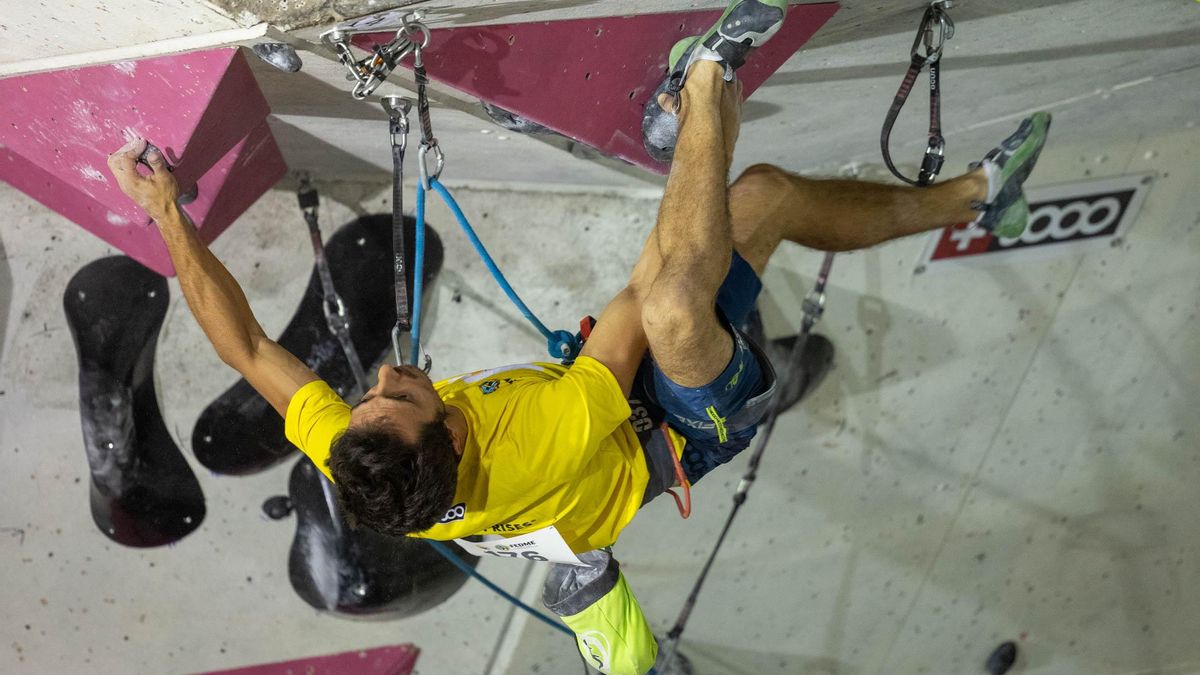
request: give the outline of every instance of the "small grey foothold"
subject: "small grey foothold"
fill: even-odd
[[[263,501],[262,509],[267,516],[273,520],[279,520],[287,516],[293,511],[294,507],[290,498],[285,495],[278,495]]]
[[[516,114],[486,102],[480,101],[482,108],[492,121],[508,131],[525,134],[546,134],[555,133],[551,129],[526,119]]]
[[[921,274],[925,273],[926,269],[926,265],[918,265],[914,270],[914,274]]]
[[[252,51],[263,61],[282,71],[289,72],[299,72],[303,66],[302,61],[294,48],[287,44],[274,42],[259,43],[252,46]]]

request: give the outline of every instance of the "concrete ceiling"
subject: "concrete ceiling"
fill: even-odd
[[[1045,108],[1057,114],[1053,140],[1073,143],[1092,138],[1132,140],[1197,123],[1200,105],[1200,11],[1193,3],[1104,0],[963,0],[951,13],[959,28],[947,49],[943,71],[943,120],[948,141],[947,173],[959,170],[997,141],[1028,111]],[[0,73],[28,72],[73,59],[80,64],[127,59],[131,50],[148,55],[218,44],[252,43],[273,32],[267,23],[296,28],[285,37],[300,49],[306,68],[299,74],[285,74],[255,62],[260,81],[274,112],[272,123],[290,165],[329,180],[383,181],[390,169],[384,114],[375,101],[352,101],[343,71],[316,39],[329,19],[353,15],[366,8],[414,4],[426,12],[430,25],[518,22],[646,12],[646,3],[629,0],[533,0],[396,3],[308,1],[290,2],[151,0],[33,5],[0,0]],[[747,103],[737,164],[770,161],[795,170],[824,172],[879,163],[878,129],[906,67],[908,49],[925,1],[845,0],[839,13]],[[658,178],[614,162],[579,157],[564,140],[515,136],[488,122],[474,100],[440,89],[435,102],[435,129],[448,155],[447,181],[615,188],[656,185]],[[924,147],[927,100],[920,86],[893,135],[893,150],[899,162],[916,163]],[[721,2],[670,0],[654,4],[654,12],[718,6]],[[397,91],[408,83],[406,72],[393,75]]]

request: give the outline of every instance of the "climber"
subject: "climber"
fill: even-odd
[[[146,141],[133,141],[110,156],[109,165],[119,184],[154,220],[169,250],[189,307],[223,361],[239,372],[284,418],[287,436],[335,483],[348,522],[387,534],[448,540],[478,534],[533,535],[531,547],[570,549],[575,565],[556,559],[544,600],[580,635],[580,650],[605,672],[644,672],[654,663],[655,641],[608,549],[641,506],[678,482],[691,484],[747,447],[774,394],[774,371],[742,328],[761,288],[760,276],[782,240],[825,251],[852,250],[966,221],[1007,236],[1019,233],[1029,215],[1022,188],[1047,136],[1050,115],[1038,112],[966,174],[926,188],[803,178],[772,165],[753,165],[727,186],[727,176],[740,125],[741,88],[733,73],[749,51],[769,38],[781,24],[786,0],[735,0],[709,33],[684,40],[671,51],[670,72],[648,107],[647,142],[674,157],[657,220],[625,287],[609,302],[572,367],[538,363],[481,371],[433,383],[419,368],[382,366],[376,383],[352,407],[301,362],[265,336],[236,281],[204,245],[177,201],[179,189],[160,152],[149,148],[150,176],[140,174],[136,165]],[[660,434],[631,415],[630,396],[661,410],[667,426]]]

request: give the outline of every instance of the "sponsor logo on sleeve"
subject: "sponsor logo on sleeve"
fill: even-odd
[[[465,519],[466,511],[467,511],[465,502],[456,504],[449,509],[439,522],[439,524],[444,524]]]

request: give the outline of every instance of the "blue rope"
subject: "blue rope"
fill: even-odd
[[[412,317],[410,341],[410,352],[413,365],[420,365],[419,360],[422,310],[422,299],[426,225],[425,214],[426,193],[424,189],[418,187],[416,205],[416,222],[414,264]]]
[[[574,640],[575,636],[569,629],[524,603],[495,584],[460,559],[443,542],[427,539],[426,541],[439,553],[453,564],[461,571],[474,578],[499,595],[553,628],[569,636]]]
[[[572,360],[578,355],[580,348],[578,340],[575,335],[564,330],[551,331],[539,320],[517,294],[504,276],[475,232],[451,194],[437,179],[430,179],[430,186],[437,191],[453,214],[497,283],[526,319],[532,323],[547,341],[547,347],[551,357],[568,361]],[[418,232],[423,225],[423,188],[418,188]]]

